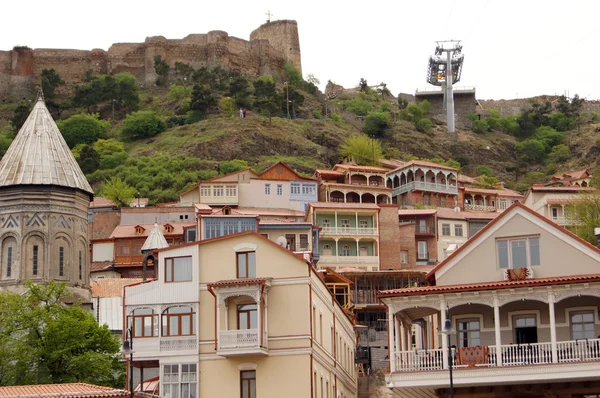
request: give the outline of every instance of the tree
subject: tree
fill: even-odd
[[[227,174],[240,170],[247,168],[248,168],[248,163],[244,160],[235,159],[228,161],[224,161],[219,164],[219,171],[223,174]]]
[[[420,118],[415,124],[416,129],[421,132],[425,133],[429,133],[430,132],[432,127],[432,123],[430,119],[426,118]]]
[[[170,68],[170,67],[166,61],[164,61],[160,55],[154,55],[154,67],[155,71],[158,76],[156,83],[158,85],[166,85]]]
[[[20,104],[14,109],[13,115],[11,119],[11,123],[15,131],[19,131],[25,122],[31,111],[30,106],[24,104]]]
[[[180,84],[172,84],[169,88],[168,97],[172,100],[178,101],[188,97],[192,94],[190,88]]]
[[[316,86],[320,85],[320,80],[311,73],[312,74],[308,74],[306,81],[311,84],[315,85]]]
[[[230,73],[229,96],[235,98],[236,106],[240,106],[244,107],[249,104],[248,97],[250,94],[249,87],[250,85],[247,77],[238,71],[231,71]]]
[[[544,159],[546,152],[544,143],[535,139],[529,139],[518,143],[515,145],[515,149],[520,160],[528,164],[532,164],[541,162]]]
[[[362,92],[367,92],[368,88],[368,85],[367,80],[361,77],[359,83],[359,87]]]
[[[569,219],[576,225],[572,230],[581,238],[596,246],[598,242],[593,229],[596,228],[600,225],[600,193],[596,191],[587,192],[578,194],[575,202],[568,207],[567,211],[569,215]]]
[[[280,108],[281,98],[277,92],[275,84],[272,77],[269,75],[263,75],[256,80],[253,84],[255,89],[254,96],[255,97],[254,106],[263,114],[269,116],[269,125],[271,125],[271,120],[273,113],[277,112]]]
[[[360,165],[374,165],[379,159],[383,157],[381,144],[378,140],[370,138],[367,135],[361,134],[359,135],[354,135],[347,138],[339,147],[339,151],[342,156],[353,160]]]
[[[128,115],[121,125],[121,132],[125,140],[133,140],[152,137],[166,130],[166,124],[154,111],[139,111]]]
[[[192,74],[194,73],[194,69],[191,65],[181,62],[175,62],[174,68],[174,72],[177,79],[178,83],[185,86],[186,82],[191,79]]]
[[[215,107],[217,103],[210,89],[206,88],[206,86],[198,84],[195,84],[193,87],[192,97],[191,98],[190,109],[199,112],[203,115],[208,114],[210,110]]]
[[[490,167],[485,165],[480,165],[476,167],[475,168],[475,172],[477,175],[494,176],[494,173]]]
[[[366,116],[363,131],[369,134],[381,135],[385,129],[389,125],[390,119],[390,114],[386,112],[371,112]]]
[[[127,207],[131,202],[134,198],[136,194],[136,189],[129,185],[118,176],[113,176],[109,180],[105,180],[101,187],[101,192],[103,196],[113,201],[117,206],[122,207]]]
[[[549,160],[553,163],[557,164],[566,161],[571,158],[571,154],[570,150],[568,146],[564,144],[560,144],[553,147],[552,148],[548,156]]]
[[[346,110],[360,116],[365,116],[373,110],[373,104],[368,101],[364,98],[360,96],[358,96],[346,102]]]
[[[559,144],[561,144],[564,138],[564,134],[555,130],[551,127],[547,126],[541,126],[536,129],[533,138],[540,141],[544,144],[546,152],[549,152],[551,148]]]
[[[49,69],[43,69],[41,75],[41,83],[43,92],[46,99],[50,99],[54,98],[55,94],[55,90],[57,86],[65,83],[61,78],[59,74],[56,72],[54,68]]]
[[[299,88],[303,81],[302,77],[299,71],[290,63],[286,63],[284,66],[284,75],[287,82],[289,82],[290,86],[295,88]]]
[[[107,156],[120,152],[124,152],[125,150],[123,143],[113,138],[108,139],[100,139],[95,142],[93,146],[96,151],[97,151],[101,158]]]
[[[83,114],[74,115],[67,119],[58,121],[57,125],[69,147],[72,148],[81,143],[85,144],[89,144],[93,143],[100,138],[104,138],[106,133],[111,126],[108,122],[100,120],[98,114]]]
[[[100,164],[100,156],[96,150],[94,149],[92,145],[84,145],[81,149],[77,161],[81,169],[84,174],[88,174],[92,173],[98,169]]]
[[[91,313],[83,309],[76,303],[68,307],[62,303],[71,297],[64,284],[49,281],[47,285],[37,285],[27,280],[27,291],[23,294],[8,292],[0,292],[0,385],[15,385],[82,382],[118,387],[122,387],[124,367],[121,361],[119,338],[114,337],[106,325],[100,327]]]

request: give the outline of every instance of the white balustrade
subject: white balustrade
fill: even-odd
[[[174,351],[193,350],[197,350],[197,345],[196,338],[197,337],[193,336],[188,338],[167,338],[161,339],[160,344],[160,351]]]
[[[443,353],[442,349],[433,349],[429,350],[404,351],[395,353],[396,367],[396,371],[415,371],[438,370],[443,369]]]
[[[356,227],[322,227],[322,235],[378,235],[378,228]]]
[[[393,197],[403,193],[416,190],[421,191],[437,192],[442,193],[446,193],[456,195],[458,194],[458,187],[455,185],[450,185],[438,183],[432,183],[417,181],[413,181],[399,186],[393,189]]]
[[[552,363],[552,350],[550,341],[545,343],[518,344],[504,345],[501,346],[502,352],[502,360],[503,366],[529,365],[538,364],[547,364]]]
[[[379,256],[320,256],[319,263],[332,263],[353,264],[379,264]]]
[[[478,211],[488,211],[492,212],[496,211],[496,210],[495,206],[482,205],[472,204],[465,204],[464,207],[465,210]]]
[[[557,342],[558,362],[571,362],[594,361],[600,360],[600,339],[583,339],[572,341]]]
[[[219,349],[233,349],[237,348],[260,347],[260,331],[257,329],[244,329],[242,330],[237,330],[219,331]]]

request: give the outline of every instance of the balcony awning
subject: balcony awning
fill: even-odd
[[[215,288],[222,287],[241,286],[256,285],[269,284],[273,278],[236,278],[238,279],[226,280],[221,280],[207,285],[210,287]]]

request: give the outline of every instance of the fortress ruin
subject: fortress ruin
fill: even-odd
[[[250,40],[245,40],[234,37],[223,31],[211,31],[205,34],[191,34],[182,39],[167,39],[162,36],[147,37],[143,43],[115,43],[106,51],[101,49],[85,50],[57,49],[31,49],[27,47],[16,47],[8,51],[0,51],[0,98],[21,98],[35,93],[35,87],[40,85],[41,70],[54,68],[65,82],[65,86],[59,89],[70,93],[90,69],[95,74],[113,74],[121,72],[129,72],[135,76],[140,85],[153,85],[157,77],[154,67],[154,56],[160,55],[172,68],[176,62],[183,62],[195,68],[221,66],[253,76],[266,74],[281,75],[285,63],[290,63],[301,72],[301,57],[297,23],[290,19],[264,23],[250,34]]]

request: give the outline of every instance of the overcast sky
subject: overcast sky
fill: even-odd
[[[248,40],[251,31],[266,21],[268,9],[275,15],[271,19],[292,19],[298,22],[304,77],[311,73],[321,80],[322,88],[328,79],[347,87],[355,87],[362,76],[370,85],[385,81],[394,95],[400,92],[414,93],[415,89],[429,87],[425,81],[428,58],[434,51],[436,40],[461,39],[465,57],[462,79],[457,86],[476,86],[478,99],[498,99],[521,98],[544,94],[578,94],[589,99],[600,99],[600,56],[597,48],[600,37],[600,0],[520,0],[334,1],[330,0],[312,1],[255,1],[105,0],[98,2],[75,0],[31,0],[3,2],[0,29],[0,50],[9,50],[17,44],[36,48],[107,49],[114,42],[143,42],[147,36],[161,35],[171,39],[182,38],[191,33],[205,33],[211,30],[223,30],[234,36]]]

